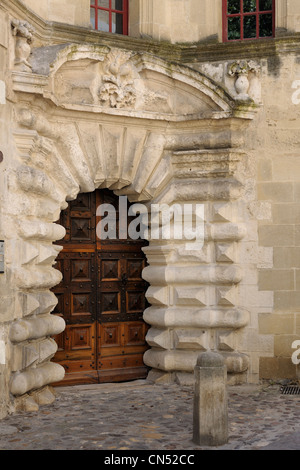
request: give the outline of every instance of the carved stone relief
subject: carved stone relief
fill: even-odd
[[[15,69],[20,71],[27,72],[32,72],[32,67],[28,59],[31,53],[31,45],[33,41],[33,34],[35,30],[29,23],[25,21],[21,21],[17,19],[13,19],[11,22],[13,36],[16,38],[15,47],[15,62],[14,60]]]
[[[160,59],[144,53],[136,53],[100,46],[91,49],[86,46],[69,45],[58,52],[56,60],[49,65],[49,76],[48,85],[43,87],[43,96],[50,99],[57,105],[68,109],[84,111],[93,108],[93,112],[107,112],[111,114],[122,113],[126,115],[136,116],[141,113],[149,112],[149,118],[158,119],[187,120],[192,116],[204,118],[213,116],[217,118],[228,116],[233,111],[235,104],[223,90],[206,77],[186,67],[173,64],[170,66]],[[35,63],[34,71],[39,74],[41,69]],[[42,56],[42,49],[38,52]]]
[[[134,81],[137,74],[132,64],[129,59],[129,55],[123,52],[114,53],[112,52],[104,67],[104,74],[102,78],[102,83],[98,92],[100,103],[113,108],[134,107],[136,101],[137,93]]]
[[[259,72],[259,66],[253,61],[240,60],[232,63],[228,66],[227,74],[235,79],[234,86],[239,99],[246,100],[250,98],[249,94],[250,82],[250,75],[257,75]]]

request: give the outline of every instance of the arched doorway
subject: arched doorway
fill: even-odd
[[[61,214],[59,223],[66,228],[66,236],[60,244],[64,246],[57,260],[57,267],[63,275],[63,280],[53,290],[59,301],[53,313],[63,317],[66,323],[66,330],[55,338],[59,348],[53,360],[59,363],[65,368],[66,374],[60,385],[71,384],[114,382],[145,378],[148,370],[143,363],[143,355],[147,348],[145,338],[148,327],[143,320],[143,312],[146,307],[145,293],[147,286],[141,275],[146,263],[142,247],[148,244],[143,240],[131,240],[127,237],[119,236],[122,226],[129,223],[128,212],[119,211],[119,198],[110,190],[97,190],[91,193],[81,193]],[[101,239],[96,225],[108,214],[97,215],[97,208],[102,204],[108,204],[115,208],[116,222],[116,238]],[[126,211],[129,205],[126,198]]]
[[[188,383],[193,380],[193,371],[199,352],[205,349],[220,350],[226,359],[228,373],[239,384],[248,373],[248,356],[240,351],[241,331],[249,325],[251,314],[244,306],[245,297],[239,287],[246,272],[252,280],[252,261],[242,262],[248,230],[253,233],[253,219],[248,219],[250,190],[249,166],[242,136],[259,107],[251,100],[243,101],[195,69],[163,60],[151,55],[104,46],[70,44],[58,51],[54,61],[44,65],[40,75],[14,72],[12,86],[16,97],[11,158],[7,158],[5,209],[6,264],[9,268],[6,285],[12,300],[5,314],[5,341],[12,349],[8,366],[7,395],[15,408],[30,409],[55,398],[48,385],[61,381],[65,373],[80,383],[119,380],[127,380],[146,373],[143,361],[151,370],[152,381]],[[131,304],[137,300],[121,283],[124,264],[136,258],[124,239],[119,246],[112,242],[110,251],[95,239],[76,237],[73,244],[66,237],[58,262],[63,265],[65,286],[61,281],[61,274],[53,264],[59,250],[52,244],[65,236],[65,228],[56,223],[60,213],[80,192],[89,193],[99,188],[110,188],[131,200],[153,206],[157,204],[205,204],[207,239],[203,250],[186,250],[184,240],[149,238],[150,244],[145,249],[149,265],[142,274],[150,285],[147,294],[150,304],[143,316],[151,327],[147,337],[148,349],[138,330],[148,329],[142,321],[142,308]],[[76,230],[76,210],[83,217],[77,229],[84,233],[89,210],[70,204],[73,213],[63,225]],[[134,273],[123,280],[138,290],[140,280]],[[104,298],[113,309],[99,312],[96,305]],[[67,322],[67,330],[58,338],[59,350],[56,355],[57,344],[53,339],[65,329]],[[130,309],[124,312],[120,306],[124,297]],[[103,280],[103,265],[109,268],[108,278]],[[100,289],[110,285],[110,295]],[[113,263],[118,267],[113,278]],[[88,269],[87,281],[84,278],[84,269]],[[107,340],[104,348],[103,327]],[[44,54],[46,61],[53,55]],[[114,75],[106,75],[109,68]],[[50,75],[44,74],[48,66]]]

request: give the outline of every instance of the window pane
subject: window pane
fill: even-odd
[[[109,12],[107,11],[102,10],[98,10],[98,30],[106,32],[109,32]]]
[[[272,14],[261,14],[259,20],[259,36],[262,37],[269,37],[273,35],[273,29]]]
[[[96,29],[95,18],[95,8],[91,8],[90,13],[90,21],[93,29]]]
[[[249,16],[245,16],[244,19],[244,38],[255,38],[256,36],[256,17],[255,15],[251,15]]]
[[[109,0],[98,0],[98,7],[107,8],[109,8]]]
[[[116,13],[112,13],[112,31],[113,33],[122,34],[123,32],[123,15],[121,14]]]
[[[232,18],[228,18],[228,40],[236,40],[241,38],[240,29],[240,17],[230,17]]]
[[[273,6],[273,4],[272,0],[260,0],[259,3],[259,7],[260,11],[263,11],[272,10]]]
[[[112,0],[112,9],[115,10],[123,11],[123,0]]]
[[[96,0],[90,0],[90,4],[91,6],[95,6],[95,4]]]
[[[240,13],[240,0],[228,0],[227,5],[228,3],[228,14],[233,14]]]
[[[256,0],[244,0],[243,5],[243,11],[246,12],[256,12]]]

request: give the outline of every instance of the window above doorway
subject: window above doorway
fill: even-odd
[[[275,0],[223,0],[223,41],[251,40],[255,39],[270,38],[275,36]]]
[[[93,28],[100,31],[126,35],[128,34],[128,0],[90,0],[90,11],[91,23]]]

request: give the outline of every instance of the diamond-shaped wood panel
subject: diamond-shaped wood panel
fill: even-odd
[[[128,259],[127,262],[127,268],[126,270],[128,279],[131,280],[141,280],[142,278],[142,272],[145,266],[145,260],[143,259]]]
[[[116,324],[112,325],[104,325],[102,329],[101,337],[101,341],[102,347],[122,346],[121,345],[121,324]]]
[[[93,238],[91,232],[90,224],[90,220],[89,219],[79,218],[76,217],[71,219],[71,239],[74,241],[78,240],[85,241],[92,241]]]
[[[71,280],[74,281],[79,280],[90,281],[91,279],[91,264],[90,260],[82,259],[78,259],[80,260],[72,260],[71,263]]]
[[[120,292],[102,292],[101,297],[102,314],[120,313],[120,303],[121,305],[120,298]]]
[[[102,279],[113,280],[117,280],[119,279],[120,265],[120,260],[116,259],[111,260],[107,260],[103,259],[101,263],[101,277]]]
[[[134,290],[136,291],[127,291],[127,303],[126,301],[127,307],[127,312],[130,313],[143,311],[145,308],[145,296],[144,291],[140,291]]]
[[[70,204],[70,210],[73,211],[91,211],[92,207],[92,197],[90,193],[81,193],[75,201],[71,201]]]
[[[126,346],[139,345],[145,345],[145,324],[141,323],[133,323],[127,325],[125,339],[125,344]]]
[[[70,329],[69,333],[71,337],[70,340],[70,349],[71,351],[80,350],[87,350],[87,349],[91,350],[93,346],[92,343],[92,329],[91,325],[87,325],[83,326],[75,326]]]
[[[90,293],[72,293],[72,312],[70,312],[74,315],[83,314],[90,314]]]

